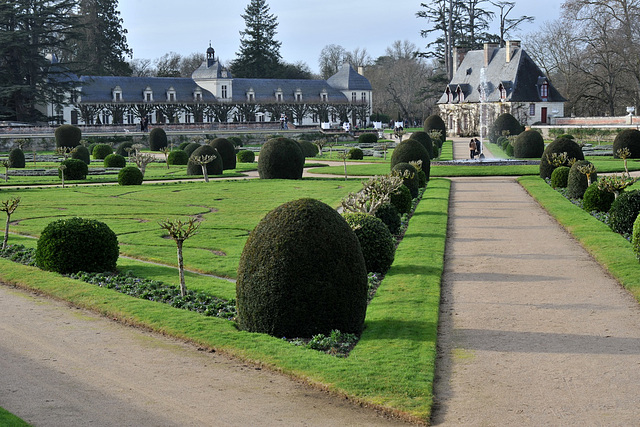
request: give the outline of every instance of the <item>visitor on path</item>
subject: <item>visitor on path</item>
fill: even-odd
[[[470,153],[470,159],[475,159],[476,149],[477,148],[475,140],[472,138],[470,141],[469,145]]]
[[[479,156],[482,154],[482,144],[479,139],[475,138],[474,140],[476,147],[476,155]]]

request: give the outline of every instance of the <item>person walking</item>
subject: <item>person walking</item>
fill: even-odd
[[[475,158],[476,148],[477,148],[475,140],[472,138],[469,143],[470,155],[470,159],[474,159]]]
[[[476,145],[476,155],[480,156],[482,153],[482,144],[479,139],[475,138],[474,141]]]

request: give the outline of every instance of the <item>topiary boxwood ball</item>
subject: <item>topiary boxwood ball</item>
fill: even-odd
[[[237,162],[242,163],[251,163],[255,162],[255,153],[252,152],[254,151],[246,150],[242,150],[237,153]]]
[[[23,151],[19,148],[13,148],[9,153],[8,157],[11,167],[16,168],[25,168],[26,164],[25,157]]]
[[[222,157],[216,149],[210,145],[202,145],[191,154],[187,166],[187,175],[199,176],[203,176],[202,166],[192,161],[192,158],[207,155],[216,157],[213,161],[209,162],[206,166],[207,173],[209,176],[214,175],[223,175],[223,161]]]
[[[443,142],[446,138],[447,132],[445,123],[441,117],[437,115],[431,115],[426,118],[424,122],[424,131],[427,132],[434,130],[440,131],[442,140]]]
[[[407,213],[411,210],[412,202],[411,192],[406,185],[401,185],[396,192],[390,195],[390,201],[397,209],[400,215]]]
[[[188,165],[189,157],[185,151],[180,149],[176,149],[171,151],[168,155],[167,161],[169,165]]]
[[[349,150],[349,151],[347,155],[348,159],[355,160],[363,160],[364,156],[364,155],[363,151],[359,148],[358,147],[354,147]]]
[[[408,139],[400,143],[394,150],[391,159],[391,170],[397,163],[408,163],[412,161],[422,160],[423,170],[426,165],[430,165],[430,158],[427,151],[419,141],[412,139]],[[428,173],[426,169],[424,173]]]
[[[568,178],[570,170],[569,166],[561,166],[554,169],[551,175],[551,184],[552,188],[566,188],[567,186]]]
[[[422,144],[428,152],[430,159],[434,158],[433,146],[433,142],[431,138],[427,132],[422,131],[419,131],[412,133],[410,140],[411,139],[416,140]]]
[[[194,142],[191,143],[187,144],[183,150],[184,150],[186,154],[190,157],[196,149],[197,149],[202,145]]]
[[[151,151],[159,151],[168,146],[168,141],[166,133],[164,129],[155,127],[151,130],[149,134],[149,145]]]
[[[361,144],[373,144],[377,143],[378,139],[378,137],[377,133],[371,132],[367,132],[360,134],[358,137],[358,143]]]
[[[66,274],[75,273],[80,271],[91,272],[115,272],[119,251],[117,236],[107,225],[99,221],[75,217],[76,218],[58,220],[50,223],[46,226],[38,240],[35,255],[36,264],[40,269]]]
[[[629,150],[630,154],[629,158],[640,158],[640,131],[633,129],[625,129],[619,133],[614,140],[613,147],[614,158],[620,158],[619,154],[619,150],[626,148]]]
[[[115,152],[115,154],[117,154],[124,157],[128,157],[130,152],[126,150],[128,149],[132,149],[134,144],[134,142],[130,141],[126,141],[119,144]]]
[[[403,183],[410,191],[412,199],[417,197],[419,193],[419,179],[417,171],[415,167],[408,163],[397,163],[393,168],[391,173],[394,175],[396,174],[403,177]],[[405,172],[409,172],[409,176],[404,176]]]
[[[349,212],[342,215],[355,233],[360,243],[366,266],[368,272],[374,272],[384,274],[388,271],[394,259],[395,253],[395,241],[391,233],[382,220],[376,217],[362,212],[354,213]]]
[[[65,167],[63,171],[61,170],[58,171],[58,177],[62,178],[63,172],[65,180],[80,180],[85,179],[88,173],[88,167],[86,163],[81,160],[77,159],[68,159],[60,163]]]
[[[71,154],[71,158],[81,160],[87,164],[88,165],[91,163],[90,154],[87,148],[81,145],[80,145],[73,149],[73,150]]]
[[[587,188],[583,196],[583,209],[588,212],[596,211],[601,212],[607,212],[610,210],[611,206],[615,199],[615,195],[611,192],[599,189],[597,184],[594,183]]]
[[[187,141],[183,141],[185,142],[180,143],[178,147],[178,149],[183,150],[192,142]]]
[[[566,195],[570,198],[582,198],[589,184],[586,175],[580,172],[578,168],[582,166],[586,166],[591,164],[591,162],[584,160],[579,160],[572,165],[568,174]],[[590,176],[593,183],[597,180],[597,174],[594,174]]]
[[[640,189],[627,192],[622,192],[613,202],[609,211],[609,224],[613,231],[622,234],[632,234],[633,225],[640,211]]]
[[[544,140],[541,134],[534,130],[527,130],[518,135],[513,145],[514,149],[514,153],[513,154],[515,158],[540,158],[544,151]]]
[[[261,179],[301,179],[303,171],[305,159],[299,145],[296,141],[282,137],[269,140],[263,145],[258,158],[258,172]]]
[[[108,155],[113,153],[113,150],[111,146],[107,144],[96,144],[93,149],[93,150],[92,154],[94,159],[104,160]]]
[[[56,128],[55,133],[56,147],[64,147],[73,148],[79,145],[82,138],[82,134],[81,129],[73,125],[65,124]]]
[[[106,156],[104,160],[104,167],[109,168],[122,168],[126,166],[126,159],[124,156],[117,154],[111,154],[107,156]]]
[[[382,220],[392,234],[395,235],[399,232],[401,225],[401,218],[397,208],[391,203],[385,203],[381,205],[376,210],[374,215],[378,218]]]
[[[509,136],[518,135],[524,131],[524,127],[520,123],[514,116],[508,113],[504,113],[499,115],[496,119],[491,125],[489,129],[489,134],[488,136],[491,143],[496,143],[498,138],[503,135],[507,132]]]
[[[569,158],[574,158],[577,160],[584,160],[584,155],[580,146],[572,140],[564,138],[560,138],[555,140],[546,147],[541,158],[540,167],[540,178],[550,178],[555,166],[549,163],[549,158],[554,153],[561,153],[566,152]]]
[[[345,220],[332,207],[313,199],[300,199],[283,204],[267,214],[249,235],[240,259],[236,284],[237,306],[237,323],[239,328],[246,331],[266,333],[278,337],[310,337],[319,333],[327,334],[336,328],[342,332],[359,334],[363,328],[367,302],[367,272],[359,241]]]
[[[235,147],[233,143],[227,139],[223,138],[216,138],[208,144],[217,150],[221,158],[223,170],[230,170],[236,168],[236,156]]]
[[[118,185],[141,185],[143,181],[143,175],[141,171],[135,166],[128,166],[121,169],[118,174]]]
[[[301,140],[303,141],[297,141],[305,158],[310,157],[315,157],[318,153],[318,148],[316,145],[309,141]]]

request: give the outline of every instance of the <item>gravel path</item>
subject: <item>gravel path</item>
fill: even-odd
[[[514,426],[535,425],[640,425],[640,307],[633,297],[605,272],[575,240],[539,207],[512,178],[470,178],[453,180],[445,271],[443,279],[437,379],[435,389],[434,425]],[[455,152],[467,154],[466,141],[460,141]]]

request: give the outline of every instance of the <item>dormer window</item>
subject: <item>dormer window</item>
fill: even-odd
[[[452,101],[452,93],[449,87],[447,87],[445,91],[445,92],[447,99],[447,103],[451,103]]]
[[[301,102],[302,100],[302,90],[299,88],[297,88],[295,92],[295,99],[297,102]]]
[[[203,99],[202,95],[202,91],[198,88],[196,89],[195,89],[193,93],[193,97],[195,102],[201,102]]]
[[[283,100],[283,92],[281,88],[279,87],[275,92],[276,101],[278,102],[282,102]]]
[[[255,102],[255,92],[253,88],[249,88],[249,89],[246,94],[247,100],[249,102]]]
[[[223,78],[227,78],[228,77],[228,73],[227,70],[223,70],[221,73],[221,77]]]
[[[153,92],[149,85],[147,86],[143,92],[143,98],[145,101],[146,102],[153,102]]]
[[[459,103],[464,101],[464,94],[461,88],[458,86],[456,90],[456,94],[457,102]]]
[[[175,102],[176,100],[176,92],[174,88],[172,87],[170,87],[167,91],[166,96],[167,94],[167,101],[170,102]]]
[[[543,102],[548,100],[548,97],[549,85],[547,81],[544,81],[540,87],[540,96]]]
[[[505,101],[506,101],[507,96],[507,92],[506,89],[502,83],[500,83],[498,87],[498,88],[500,95],[500,101],[504,102]]]
[[[321,93],[320,94],[320,98],[322,102],[327,102],[328,100],[328,95],[326,89],[323,89]]]
[[[122,90],[120,86],[116,86],[116,87],[112,89],[112,101],[114,102],[118,102],[122,101]]]

